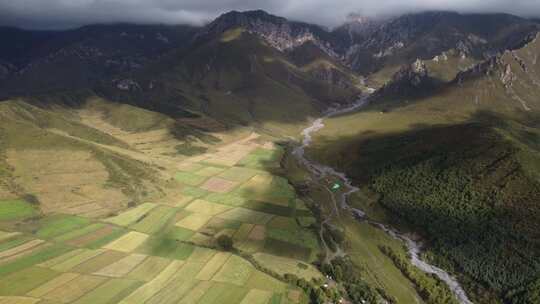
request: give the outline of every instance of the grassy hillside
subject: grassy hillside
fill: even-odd
[[[164,112],[174,116],[188,116],[209,117],[222,123],[225,127],[232,128],[239,125],[253,126],[268,133],[297,136],[302,124],[332,103],[352,101],[360,92],[360,88],[352,85],[344,87],[327,79],[320,79],[291,62],[287,56],[265,44],[260,38],[236,28],[225,32],[219,36],[204,40],[187,53],[174,53],[139,73],[124,76],[138,83],[138,88],[127,91],[120,90],[108,83],[104,83],[99,90],[100,94],[111,97],[115,100],[132,103],[153,110]],[[350,84],[354,78],[350,72],[342,71]]]
[[[422,233],[429,245],[429,256],[442,266],[463,274],[462,280],[478,303],[495,303],[501,300],[518,303],[534,303],[535,282],[540,275],[539,260],[540,255],[536,225],[538,221],[540,180],[537,173],[540,165],[539,150],[540,134],[537,115],[539,108],[537,78],[539,74],[534,59],[539,50],[537,38],[515,52],[507,52],[499,58],[459,75],[456,80],[427,97],[406,99],[382,98],[361,112],[330,119],[316,138],[314,146],[309,152],[311,156],[345,170],[358,183],[378,195],[372,197],[392,215],[390,220]],[[362,205],[368,209],[369,199]]]

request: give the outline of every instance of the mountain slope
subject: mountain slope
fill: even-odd
[[[253,125],[277,134],[297,135],[299,126],[310,116],[314,116],[320,110],[335,102],[343,103],[353,100],[360,92],[359,80],[349,71],[341,66],[340,74],[346,84],[312,74],[291,62],[287,55],[266,44],[264,40],[242,28],[234,28],[196,45],[181,55],[174,53],[140,72],[118,78],[121,83],[133,83],[125,89],[119,86],[119,82],[103,83],[99,92],[120,101],[128,101],[143,107],[165,111],[172,115],[177,111],[187,110],[199,116],[207,116],[219,121],[230,127],[241,125]]]
[[[525,41],[519,49],[508,51],[457,75],[454,81],[439,86],[423,94],[403,95],[383,88],[368,108],[358,113],[330,119],[316,139],[310,155],[344,170],[369,192],[375,193],[370,204],[361,206],[371,212],[374,206],[383,206],[392,216],[392,220],[422,234],[428,245],[428,257],[446,268],[465,275],[461,278],[476,303],[534,303],[535,284],[540,276],[538,233],[536,228],[540,212],[540,178],[538,174],[540,131],[539,121],[540,105],[538,101],[540,90],[537,79],[540,74],[536,60],[540,47],[538,36]],[[421,79],[417,90],[422,90]],[[406,77],[399,80],[412,80]]]
[[[5,76],[0,85],[3,97],[18,95],[25,95],[90,88],[99,80],[119,73],[138,69],[169,51],[187,46],[190,42],[195,31],[191,26],[166,26],[124,25],[117,25],[102,25],[88,26],[73,30],[57,32],[40,32],[11,29],[4,29],[3,34],[7,47],[0,55],[1,60],[10,67],[9,77]]]

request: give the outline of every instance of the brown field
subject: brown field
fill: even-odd
[[[127,254],[117,251],[107,250],[102,254],[78,265],[73,268],[72,271],[85,274],[90,274],[99,270],[125,257]]]
[[[102,277],[85,275],[81,275],[68,283],[61,286],[51,291],[42,297],[45,299],[58,301],[56,302],[60,303],[68,303],[72,302],[93,289],[99,285],[106,281],[106,279]]]
[[[74,239],[67,241],[66,243],[73,246],[80,247],[97,240],[108,235],[114,231],[114,228],[111,226],[106,226],[90,233]]]
[[[40,286],[27,293],[28,296],[39,298],[59,287],[79,277],[80,275],[81,274],[73,273],[63,273],[63,274]]]
[[[127,277],[133,279],[143,281],[150,281],[162,271],[166,267],[170,264],[171,260],[165,258],[159,257],[150,256],[133,270],[129,273]]]
[[[15,170],[14,176],[18,176],[17,183],[25,185],[25,190],[36,195],[41,203],[41,208],[45,213],[58,212],[70,214],[86,214],[99,215],[119,210],[127,204],[128,198],[119,190],[106,186],[109,176],[107,169],[102,163],[95,159],[91,153],[82,151],[54,150],[32,150],[22,151],[8,150],[7,155],[7,161]]]
[[[264,240],[266,236],[266,227],[262,225],[256,225],[251,231],[249,234],[248,238],[252,240]]]
[[[212,177],[204,183],[201,187],[201,188],[212,192],[225,193],[230,191],[238,185],[238,183],[230,181],[220,178],[216,177]]]

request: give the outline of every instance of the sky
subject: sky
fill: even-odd
[[[384,16],[431,10],[449,10],[461,12],[504,12],[529,17],[540,17],[540,0],[0,0],[0,24],[35,29],[56,29],[71,28],[89,24],[122,22],[139,23],[187,24],[201,25],[230,10],[242,10],[263,9],[271,13],[291,19],[333,27],[343,23],[349,14],[354,13],[369,16]]]

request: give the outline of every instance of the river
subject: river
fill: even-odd
[[[343,184],[346,190],[338,193],[332,193],[332,197],[334,205],[334,213],[339,215],[339,209],[351,212],[358,219],[365,220],[365,213],[361,210],[353,208],[347,204],[349,196],[360,190],[358,187],[354,186],[351,180],[347,177],[345,173],[340,172],[333,168],[316,162],[307,158],[305,154],[305,149],[311,145],[313,139],[312,135],[324,127],[324,119],[334,116],[351,112],[360,108],[367,104],[369,95],[365,95],[359,99],[356,103],[346,107],[339,107],[331,108],[325,112],[323,116],[313,121],[313,123],[302,131],[302,143],[293,150],[293,154],[316,178],[321,179],[326,176],[332,176],[338,178]],[[412,264],[423,272],[437,276],[440,280],[446,283],[460,303],[465,304],[473,304],[456,278],[451,275],[442,269],[431,264],[421,259],[421,252],[422,244],[401,233],[396,230],[382,224],[370,221],[370,223],[381,229],[391,236],[404,242],[408,249]],[[328,222],[329,218],[325,221]]]

